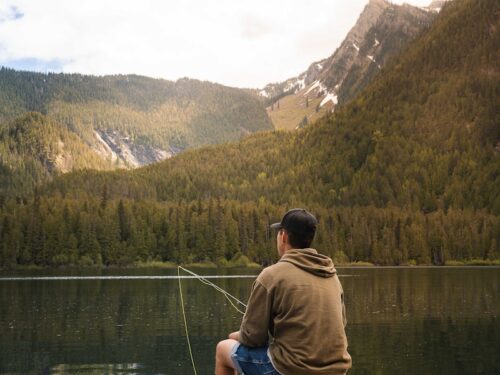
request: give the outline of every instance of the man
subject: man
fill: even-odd
[[[279,262],[263,270],[254,282],[246,311],[239,331],[231,333],[228,339],[219,342],[216,351],[216,375],[235,374],[235,373],[248,375],[267,374],[282,375],[345,374],[351,366],[351,358],[347,351],[347,341],[344,329],[346,322],[342,288],[332,261],[329,257],[320,254],[310,246],[315,234],[317,221],[313,215],[304,209],[294,209],[287,212],[279,223],[270,226],[277,231],[277,247],[280,258]]]

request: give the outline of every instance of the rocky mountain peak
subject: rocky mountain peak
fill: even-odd
[[[350,31],[345,39],[354,39],[358,40],[362,38],[370,28],[374,26],[382,14],[391,4],[384,0],[371,0],[365,7],[359,17],[354,27]]]
[[[400,6],[384,0],[371,0],[364,8],[357,21],[342,43],[330,57],[317,62],[313,62],[305,72],[284,82],[267,85],[260,93],[269,105],[268,112],[277,128],[294,128],[311,122],[320,117],[327,111],[332,111],[337,104],[348,101],[361,91],[382,68],[389,58],[399,52],[426,27],[430,25],[436,13],[406,4]]]

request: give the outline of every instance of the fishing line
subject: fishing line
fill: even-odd
[[[239,312],[240,314],[244,315],[244,311],[240,310],[237,305],[239,304],[245,308],[248,306],[237,298],[217,285],[211,282],[205,278],[181,266],[178,266],[178,270],[181,269],[186,272],[190,274],[199,280],[204,284],[212,287],[224,295],[224,297],[228,300],[235,310]]]
[[[188,329],[186,316],[184,308],[184,304],[183,297],[181,280],[180,275],[180,267],[178,267],[178,280],[179,288],[181,303],[182,311],[184,322],[185,331],[188,344],[189,351],[192,364],[195,375],[197,375],[197,371],[196,368],[192,351]]]
[[[235,310],[244,316],[244,311],[240,310],[237,305],[241,305],[246,308],[247,305],[231,294],[220,287],[201,276],[179,265],[177,269],[178,276],[178,280],[181,303],[181,309],[183,317],[185,332],[187,340],[190,357],[192,363],[194,374],[197,375],[197,372],[193,355],[190,339],[185,310],[183,296],[181,280],[180,271],[181,269],[186,272],[192,275],[199,280],[204,284],[212,287],[224,295],[224,297],[228,300]]]

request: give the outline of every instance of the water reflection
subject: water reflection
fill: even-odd
[[[25,374],[102,373],[193,374],[182,323],[177,281],[170,279],[102,279],[66,280],[0,281],[0,373]],[[500,269],[339,269],[340,274],[355,276],[342,278],[346,299],[350,350],[354,361],[353,374],[447,374],[466,373],[489,374],[500,373],[496,359],[499,348],[500,329],[498,323]],[[198,374],[213,374],[215,344],[229,332],[238,328],[241,317],[219,293],[195,279],[183,279],[184,301]],[[211,280],[243,301],[247,300],[252,278],[226,279]],[[174,271],[127,271],[129,275],[151,274],[167,276]],[[49,276],[39,272],[35,276]]]
[[[142,375],[147,368],[143,365],[138,363],[125,363],[121,364],[59,364],[48,369],[47,374],[56,375],[72,374],[87,375],[120,375],[124,374],[131,375]]]

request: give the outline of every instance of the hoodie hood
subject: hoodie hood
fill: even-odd
[[[293,264],[307,272],[311,273],[317,276],[326,278],[333,277],[336,273],[333,262],[329,257],[318,253],[315,249],[309,248],[304,249],[293,249],[288,251],[281,257],[280,262],[287,262]]]

